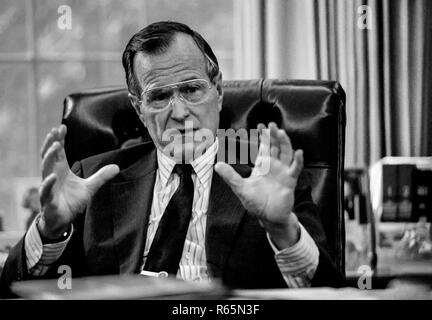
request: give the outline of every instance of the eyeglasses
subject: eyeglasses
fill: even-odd
[[[176,91],[179,97],[179,98],[191,104],[197,104],[205,100],[209,95],[211,87],[210,83],[204,79],[192,79],[194,80],[189,80],[152,88],[143,92],[141,96],[141,102],[145,105],[152,109],[163,109],[171,104],[175,95]]]

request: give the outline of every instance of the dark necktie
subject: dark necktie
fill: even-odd
[[[192,167],[190,164],[178,164],[174,167],[174,171],[180,176],[180,182],[178,188],[170,200],[164,213],[160,221],[145,264],[144,270],[157,272],[164,271],[176,276],[178,270],[188,229],[192,214],[192,210],[194,189],[193,182],[191,177]]]

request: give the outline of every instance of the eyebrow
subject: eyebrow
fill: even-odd
[[[144,88],[143,93],[156,88],[162,88],[167,87],[171,85],[188,81],[196,80],[200,79],[204,79],[205,80],[204,78],[200,78],[196,76],[190,76],[180,81],[178,81],[171,83],[163,85],[159,85],[151,86],[148,88]]]

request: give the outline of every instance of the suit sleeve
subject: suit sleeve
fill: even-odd
[[[318,265],[319,257],[319,250],[315,243],[299,221],[300,231],[300,238],[298,242],[292,246],[281,250],[278,250],[272,242],[268,233],[267,235],[270,245],[275,253],[275,258],[282,275],[289,288],[309,287]]]
[[[309,178],[306,172],[303,172],[300,177],[296,191],[295,200],[295,205],[293,211],[297,216],[299,221],[307,231],[317,245],[319,252],[318,266],[311,281],[311,287],[320,287],[324,286],[335,287],[340,287],[345,286],[345,281],[343,275],[338,270],[333,262],[328,250],[328,246],[326,236],[318,213],[318,209],[313,200],[311,194],[311,188]]]
[[[74,221],[73,234],[62,254],[55,262],[51,264],[49,269],[41,276],[35,276],[30,273],[27,266],[26,239],[28,231],[23,237],[13,248],[9,253],[0,277],[0,298],[11,298],[15,296],[10,289],[11,284],[16,281],[36,279],[46,279],[59,277],[56,271],[58,266],[63,265],[70,265],[75,276],[79,276],[81,272],[82,268],[78,263],[82,260],[78,257],[82,252],[82,247],[80,239],[82,232],[82,227],[83,214],[80,214],[81,219]],[[78,176],[82,176],[82,169],[81,165],[78,161],[72,168],[72,171]]]

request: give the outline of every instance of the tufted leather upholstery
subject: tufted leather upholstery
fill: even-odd
[[[295,149],[303,149],[305,157],[305,169],[310,173],[313,199],[317,203],[329,244],[329,251],[340,271],[344,274],[344,252],[345,238],[343,204],[343,185],[345,122],[345,94],[342,88],[337,82],[312,80],[259,80],[224,81],[224,98],[219,128],[232,128],[236,130],[241,128],[254,129],[261,122],[266,124],[272,120],[286,130]],[[68,128],[65,144],[69,164],[89,156],[118,148],[128,139],[140,137],[144,140],[151,140],[129,102],[126,88],[112,88],[88,91],[69,95],[64,101],[63,122]]]

